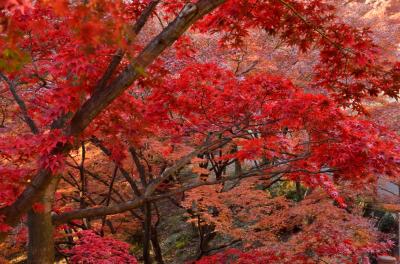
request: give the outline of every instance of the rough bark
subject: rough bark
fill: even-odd
[[[59,180],[58,176],[52,179],[51,183],[40,199],[39,198],[39,203],[43,205],[44,209],[42,212],[36,212],[31,209],[28,213],[28,228],[29,232],[28,251],[28,264],[50,264],[54,263],[55,252],[54,249],[54,239],[53,235],[54,231],[54,227],[52,221],[51,211],[54,198],[54,194],[56,190]]]

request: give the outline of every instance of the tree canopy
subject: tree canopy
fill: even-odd
[[[358,206],[360,197],[372,194],[381,176],[398,182],[400,159],[400,138],[393,127],[379,121],[385,116],[371,117],[369,107],[377,100],[398,100],[400,85],[400,65],[397,46],[386,40],[394,26],[382,18],[381,32],[370,26],[345,4],[326,0],[164,0],[125,1],[121,0],[50,1],[0,0],[0,89],[2,118],[0,140],[0,229],[2,242],[14,243],[27,225],[28,263],[54,263],[55,250],[74,263],[137,263],[136,258],[129,253],[129,245],[121,241],[115,231],[115,219],[131,217],[143,227],[143,262],[152,263],[151,250],[157,263],[163,263],[157,235],[157,226],[164,200],[172,200],[189,214],[203,235],[207,226],[243,242],[244,246],[201,259],[198,263],[315,263],[321,259],[330,263],[367,263],[369,255],[386,252],[393,243],[383,239]],[[275,191],[295,188],[295,197],[283,196]],[[201,241],[199,258],[206,253]]]

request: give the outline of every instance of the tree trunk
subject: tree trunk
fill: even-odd
[[[295,183],[296,188],[296,192],[297,200],[298,202],[302,200],[303,200],[303,196],[302,192],[301,185],[300,181],[297,180]]]
[[[55,255],[54,244],[54,239],[53,235],[54,231],[54,227],[52,223],[51,215],[51,211],[54,198],[54,194],[58,184],[59,180],[59,176],[53,176],[52,182],[48,187],[42,196],[39,200],[39,203],[44,206],[44,210],[40,212],[35,212],[32,208],[28,213],[28,232],[29,236],[28,247],[28,264],[53,264]]]
[[[150,250],[151,230],[151,205],[150,203],[146,203],[144,207],[144,212],[145,216],[144,221],[144,227],[143,246],[143,260],[145,264],[151,264],[152,262],[150,255]]]
[[[209,225],[202,220],[200,216],[197,216],[197,224],[199,239],[199,244],[197,256],[197,260],[198,260],[204,256],[209,250],[209,243],[215,238],[216,234],[215,230],[215,226],[211,225]]]
[[[235,177],[239,177],[242,173],[243,172],[242,169],[241,163],[237,158],[234,163],[235,165]]]
[[[155,258],[158,264],[164,264],[164,263],[162,255],[162,251],[160,246],[158,238],[157,227],[152,227],[151,232],[151,238],[152,246]]]

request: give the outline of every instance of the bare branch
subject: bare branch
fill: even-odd
[[[209,144],[207,144],[197,149],[180,159],[172,166],[163,171],[163,172],[160,177],[156,179],[151,183],[147,186],[145,194],[145,196],[149,196],[153,194],[157,187],[164,181],[170,177],[175,174],[180,170],[186,165],[195,157],[206,152],[215,150],[225,145],[233,139],[228,138],[224,139],[218,140]]]
[[[264,175],[265,173],[260,170],[254,170],[242,174],[238,176],[229,177],[219,180],[208,182],[201,182],[193,184],[176,189],[164,194],[151,196],[152,197],[140,197],[134,200],[118,204],[111,206],[91,208],[84,209],[80,209],[53,216],[53,223],[57,225],[76,219],[86,218],[88,217],[92,218],[101,217],[105,215],[117,214],[140,207],[147,202],[151,202],[159,200],[168,198],[172,196],[183,192],[189,190],[202,186],[219,184],[228,181]],[[272,178],[278,175],[290,172],[290,170],[278,170],[280,171],[271,172],[268,178]]]
[[[129,151],[131,154],[133,160],[135,164],[141,180],[143,187],[145,187],[147,186],[146,175],[145,169],[139,158],[137,153],[134,147],[132,145],[130,148],[129,146]]]
[[[11,93],[12,93],[14,99],[18,105],[20,109],[23,116],[24,120],[34,134],[38,134],[39,130],[32,118],[29,116],[27,108],[25,103],[22,99],[17,93],[15,83],[12,81],[1,72],[0,71],[0,76],[7,84]]]
[[[119,165],[119,170],[120,170],[122,174],[125,179],[130,185],[135,195],[139,197],[140,195],[141,197],[141,193],[137,185],[135,180],[132,178],[130,173],[120,166]],[[90,141],[96,146],[102,150],[105,155],[110,156],[111,156],[111,151],[106,147],[102,144],[100,140],[94,137],[92,137]]]

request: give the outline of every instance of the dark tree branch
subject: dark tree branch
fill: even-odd
[[[190,3],[185,6],[176,19],[167,26],[158,36],[154,38],[134,60],[130,65],[125,68],[121,74],[104,89],[96,91],[91,98],[87,100],[72,118],[70,127],[67,128],[67,135],[76,136],[80,134],[102,110],[106,108],[112,101],[123,93],[136,80],[141,76],[146,69],[163,51],[169,47],[192,25],[198,20],[225,2],[227,0],[201,0],[194,4]]]
[[[85,174],[85,169],[84,164],[86,156],[86,149],[83,141],[81,144],[81,162],[79,166],[79,170],[81,183],[81,197],[80,206],[81,208],[85,208],[85,197],[87,193],[87,186],[88,188],[87,178]]]
[[[172,196],[201,186],[213,185],[220,184],[226,181],[230,181],[238,179],[241,179],[258,176],[262,176],[266,173],[261,170],[251,170],[247,172],[237,176],[222,178],[224,179],[207,182],[200,182],[181,187],[166,193],[158,195],[143,197],[143,196],[131,201],[129,201],[111,206],[105,207],[90,208],[84,209],[80,209],[53,216],[53,220],[54,224],[60,224],[65,223],[74,219],[78,219],[88,217],[101,217],[105,215],[116,214],[141,207],[146,203],[163,199],[167,199]],[[278,175],[288,173],[292,171],[289,169],[283,169],[285,170],[280,170],[269,173],[268,177],[272,179]]]
[[[0,128],[4,128],[5,127],[4,122],[5,124],[6,117],[7,117],[5,108],[1,107],[0,108],[2,115],[2,121],[0,123]]]
[[[145,187],[147,186],[146,174],[145,169],[139,158],[137,153],[134,147],[132,145],[130,148],[129,146],[129,151],[131,154],[133,160],[135,164],[140,177],[142,186]]]
[[[157,187],[163,182],[175,174],[180,170],[186,165],[190,163],[191,160],[199,155],[203,154],[206,152],[212,151],[221,147],[228,143],[233,139],[226,138],[228,139],[221,139],[211,143],[203,146],[197,149],[185,156],[180,159],[172,166],[164,170],[162,174],[151,183],[146,188],[145,196],[149,196],[153,194]]]
[[[109,206],[111,199],[112,192],[113,188],[117,173],[118,169],[118,166],[115,166],[112,177],[109,187],[109,188],[106,199],[106,206]],[[100,232],[103,237],[104,234],[104,227],[106,223],[106,217],[108,216],[104,216],[102,220],[101,230]]]
[[[23,116],[24,120],[34,134],[38,134],[39,130],[32,118],[29,116],[27,108],[25,103],[22,99],[18,94],[16,90],[16,86],[14,82],[12,81],[1,72],[0,71],[0,76],[7,84],[11,93],[12,93],[14,99],[18,105],[20,109]]]
[[[120,167],[119,168],[120,172],[121,170],[122,175],[129,184],[130,184],[131,188],[136,196],[141,196],[141,193],[137,185],[135,180],[131,177],[130,173],[125,170],[124,168]],[[105,155],[110,156],[111,156],[111,152],[108,148],[104,146],[100,140],[95,137],[92,137],[90,141],[97,147],[101,149]]]
[[[119,49],[113,56],[109,65],[102,77],[96,86],[93,92],[96,92],[105,88],[108,82],[112,76],[122,60],[125,54],[125,50]],[[129,42],[132,42],[134,38],[138,35],[144,26],[159,2],[159,0],[154,0],[149,3],[145,10],[142,13],[132,28],[133,36],[129,36]]]
[[[153,195],[155,189],[165,178],[161,177],[157,179],[158,181],[147,186],[144,195],[134,200],[107,207],[90,208],[72,211],[59,215],[53,216],[53,223],[58,224],[65,223],[71,220],[88,217],[99,217],[110,214],[116,214],[143,206],[147,202],[156,201],[161,199],[165,199],[177,194],[202,186],[221,184],[227,181],[230,181],[252,177],[267,175],[267,177],[263,180],[272,180],[271,185],[275,182],[276,177],[280,178],[289,173],[302,172],[306,172],[302,169],[294,169],[290,167],[290,163],[303,159],[309,155],[309,153],[304,153],[304,155],[291,159],[278,162],[271,164],[268,162],[259,165],[261,168],[253,168],[238,175],[223,178],[218,180],[207,182],[199,182],[178,188],[167,193],[157,195]],[[197,151],[194,151],[177,161],[176,164],[166,171],[175,172],[176,169],[182,167],[201,152]],[[319,171],[306,171],[312,174],[326,173],[328,169],[324,169]],[[266,170],[276,168],[286,164],[286,168],[274,171],[267,172]],[[202,151],[205,151],[205,148],[201,148]],[[168,173],[164,175],[164,177],[168,175]]]

